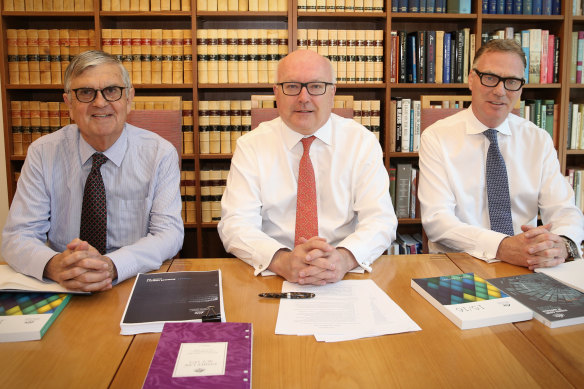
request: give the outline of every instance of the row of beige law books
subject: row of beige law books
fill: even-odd
[[[102,50],[115,56],[121,61],[128,71],[134,84],[188,84],[193,82],[192,33],[191,29],[102,29]]]
[[[9,83],[15,85],[62,84],[65,68],[69,65],[70,59],[81,52],[95,48],[95,30],[61,29],[6,29],[6,40]]]
[[[219,222],[221,216],[221,206],[220,202],[224,191],[229,170],[220,168],[202,168],[200,173],[202,223]],[[194,170],[184,168],[181,172],[181,182],[182,216],[185,223],[196,223],[196,178]]]
[[[345,30],[323,29],[298,29],[297,40],[297,47],[313,50],[326,57],[331,61],[335,70],[338,83],[382,83],[384,76],[384,30]]]
[[[200,154],[229,154],[234,152],[237,141],[240,137],[251,130],[251,101],[228,100],[220,101],[198,101],[198,124],[199,150]],[[377,100],[357,100],[353,102],[353,119],[367,128],[374,133],[379,141],[380,135],[380,120],[381,102]],[[191,125],[189,132],[189,127],[183,127],[183,150],[185,154],[194,153],[194,138]],[[274,108],[274,100],[263,100],[260,108]],[[335,108],[346,108],[341,100],[335,100]]]
[[[288,53],[288,30],[278,29],[197,29],[197,67],[199,84],[209,84],[274,83],[276,71],[278,61]]]
[[[12,146],[12,155],[17,156],[22,156],[26,155],[28,148],[32,142],[42,136],[47,135],[71,123],[72,123],[67,105],[63,101],[59,102],[31,101],[10,101],[10,107]],[[154,96],[151,101],[139,101],[133,102],[132,109],[176,109],[176,107],[171,107],[167,101],[160,101]],[[192,101],[190,102],[191,112],[191,119],[190,124],[192,128]],[[189,102],[183,102],[188,105]]]
[[[297,5],[298,10],[304,12],[384,12],[384,0],[298,0]]]
[[[101,0],[101,10],[104,11],[191,11],[191,0]]]
[[[288,0],[197,0],[196,3],[197,11],[222,12],[237,12],[235,11],[243,12],[247,11],[258,12],[284,12],[288,10]]]
[[[37,12],[58,11],[71,12],[75,11],[79,12],[88,11],[93,11],[93,0],[3,0],[4,7],[4,11],[20,11]]]

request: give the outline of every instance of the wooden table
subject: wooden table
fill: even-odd
[[[529,340],[575,387],[584,387],[584,324],[552,329],[535,320],[515,323],[515,325]],[[472,272],[483,278],[495,278],[530,273],[530,270],[505,263],[491,264],[475,259],[464,253],[448,254],[448,257],[464,272]]]
[[[251,267],[236,259],[177,259],[172,262],[169,271],[222,269],[225,308],[228,321],[252,322],[254,331],[252,388],[344,388],[439,387],[564,388],[581,386],[584,381],[580,380],[584,353],[574,352],[584,337],[584,325],[551,330],[535,321],[461,331],[410,287],[410,279],[460,273],[461,269],[455,265],[463,259],[454,255],[452,259],[444,255],[385,256],[375,262],[373,274],[349,274],[350,279],[372,279],[420,325],[422,331],[334,343],[317,342],[313,336],[287,336],[274,334],[279,301],[257,298],[259,292],[281,290],[282,279],[278,277],[254,277]],[[90,296],[75,296],[41,342],[0,343],[0,365],[5,373],[0,378],[0,387],[34,387],[141,388],[158,341],[160,334],[119,335],[119,322],[132,284],[130,280],[107,292]],[[492,269],[520,273],[524,270],[515,267],[505,270],[505,264],[493,264]],[[572,368],[560,369],[560,354],[566,364],[571,364]],[[562,347],[557,353],[543,348]],[[576,344],[571,348],[570,339]]]

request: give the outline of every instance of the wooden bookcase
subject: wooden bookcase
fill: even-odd
[[[14,155],[12,148],[10,102],[16,100],[61,101],[63,85],[16,85],[9,82],[6,35],[7,29],[49,29],[54,28],[95,29],[96,48],[101,48],[102,29],[153,28],[191,29],[193,38],[193,84],[136,84],[136,95],[180,95],[183,100],[193,101],[194,153],[182,155],[182,166],[189,166],[195,171],[197,199],[201,199],[200,170],[212,164],[228,168],[232,154],[200,154],[199,148],[197,104],[199,100],[249,99],[252,94],[272,94],[270,84],[200,84],[197,79],[196,34],[199,28],[275,28],[288,30],[288,51],[294,50],[297,45],[298,30],[309,28],[344,29],[375,29],[384,31],[384,82],[377,84],[338,84],[337,95],[352,95],[357,99],[381,100],[381,144],[384,151],[386,169],[397,161],[410,161],[417,164],[417,153],[389,152],[389,103],[392,97],[418,98],[422,95],[468,95],[468,84],[408,84],[387,82],[390,57],[391,30],[456,30],[467,26],[476,38],[475,47],[479,47],[482,33],[513,25],[518,30],[530,28],[546,28],[561,38],[560,82],[555,84],[526,84],[521,99],[538,98],[553,98],[559,106],[559,133],[558,154],[563,172],[569,166],[584,167],[584,151],[567,150],[566,143],[568,124],[568,102],[572,100],[584,101],[584,86],[569,83],[569,62],[575,60],[571,51],[569,39],[572,30],[584,29],[584,16],[571,16],[572,0],[562,0],[560,16],[513,15],[487,15],[481,13],[481,0],[472,0],[471,14],[443,14],[391,13],[391,1],[386,0],[383,12],[302,12],[297,9],[298,0],[287,0],[287,12],[196,12],[197,0],[191,0],[191,11],[161,11],[155,12],[101,11],[101,0],[93,0],[93,10],[80,12],[37,12],[5,11],[2,3],[0,52],[2,56],[0,62],[4,135],[9,199],[13,197],[16,186],[14,174],[22,165],[24,157]],[[200,202],[197,202],[196,223],[185,223],[185,241],[182,255],[186,257],[223,257],[225,253],[216,230],[216,223],[202,223]],[[404,232],[420,232],[421,219],[400,219],[398,230]]]

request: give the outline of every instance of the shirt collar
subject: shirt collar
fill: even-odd
[[[305,136],[289,128],[280,118],[282,126],[282,132],[285,145],[290,150],[304,138]],[[330,116],[324,125],[312,134],[317,138],[323,142],[328,145],[332,145],[332,121]]]
[[[468,134],[478,134],[482,133],[490,128],[486,126],[477,119],[472,110],[472,107],[469,107],[466,111],[468,116],[466,132]],[[506,135],[511,135],[511,131],[509,125],[508,116],[498,127],[494,128],[499,132]]]
[[[105,156],[117,166],[120,166],[127,148],[127,135],[126,126],[124,123],[124,129],[122,133],[115,143],[103,153]],[[86,142],[79,131],[78,135],[79,137],[79,151],[81,159],[82,165],[86,163],[97,151],[90,145]]]

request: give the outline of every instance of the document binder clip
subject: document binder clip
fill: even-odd
[[[206,312],[202,315],[202,322],[221,322],[221,315],[216,313],[213,306],[209,306],[206,308]]]

